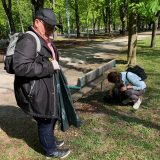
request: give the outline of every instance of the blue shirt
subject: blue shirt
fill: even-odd
[[[142,90],[146,88],[146,85],[144,81],[141,81],[141,78],[135,74],[131,72],[126,73],[128,72],[121,72],[122,80],[124,85],[125,85],[131,84],[132,85],[134,90]],[[127,73],[127,78],[126,76]]]

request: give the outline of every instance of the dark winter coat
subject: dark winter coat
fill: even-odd
[[[18,106],[22,108],[23,111],[32,116],[47,118],[58,118],[58,108],[57,91],[55,81],[55,76],[56,72],[53,67],[51,62],[49,61],[49,57],[52,58],[52,54],[50,50],[47,46],[44,40],[40,37],[39,38],[41,42],[41,50],[37,57],[36,48],[36,42],[35,38],[31,35],[26,33],[21,37],[20,38],[17,43],[15,53],[13,59],[13,66],[15,73],[15,78],[14,85],[15,95],[17,102]],[[60,60],[59,59],[57,51],[54,45],[52,44],[53,47],[56,54],[56,58],[58,62]]]

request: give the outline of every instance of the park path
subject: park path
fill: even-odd
[[[61,49],[60,51],[60,55],[62,63],[62,67],[64,71],[68,81],[70,85],[76,85],[77,81],[77,78],[82,76],[86,73],[97,68],[98,67],[104,64],[109,60],[107,59],[115,59],[122,50],[126,50],[127,48],[128,38],[126,35],[125,37],[121,37],[110,40],[112,41],[105,40],[102,42],[100,42],[78,47],[73,47],[69,49]],[[13,87],[14,75],[7,74],[3,69],[4,68],[3,63],[0,63],[0,107],[9,105],[13,106],[17,106],[15,100]],[[151,32],[143,32],[138,35],[138,40],[144,39],[147,37],[151,37]]]

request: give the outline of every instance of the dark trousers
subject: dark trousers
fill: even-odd
[[[48,119],[35,117],[33,118],[37,121],[38,131],[39,140],[42,147],[46,154],[48,154],[48,155],[52,153],[57,147],[56,148],[56,143],[54,135],[54,129],[57,119]]]
[[[143,90],[139,90],[127,89],[125,92],[126,97],[132,100],[134,103],[138,101],[139,96],[143,95],[145,93],[145,89]]]

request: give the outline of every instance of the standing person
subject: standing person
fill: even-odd
[[[145,92],[146,85],[144,81],[142,81],[140,77],[135,74],[131,72],[119,72],[121,73],[115,72],[110,72],[107,77],[108,81],[115,84],[115,85],[114,89],[110,92],[111,95],[115,94],[119,96],[122,96],[123,99],[122,103],[125,104],[129,103],[131,100],[134,103],[133,108],[135,109],[139,109],[140,105],[142,101],[142,99],[140,98]],[[125,98],[127,99],[124,99]]]
[[[54,129],[57,119],[59,118],[58,115],[59,110],[58,105],[57,89],[55,77],[56,72],[60,69],[59,64],[59,58],[58,53],[53,43],[51,42],[50,37],[53,33],[56,23],[56,18],[54,13],[51,9],[43,8],[44,9],[39,9],[35,15],[33,26],[29,30],[35,33],[39,38],[41,45],[41,49],[37,56],[36,46],[36,39],[30,34],[26,33],[21,36],[17,42],[15,53],[13,59],[13,66],[15,74],[15,79],[14,83],[15,95],[17,103],[22,109],[26,113],[32,116],[37,121],[39,140],[41,145],[47,156],[58,158],[63,158],[67,157],[70,153],[70,149],[59,149],[59,147],[63,145],[64,141],[56,141],[54,134]]]

